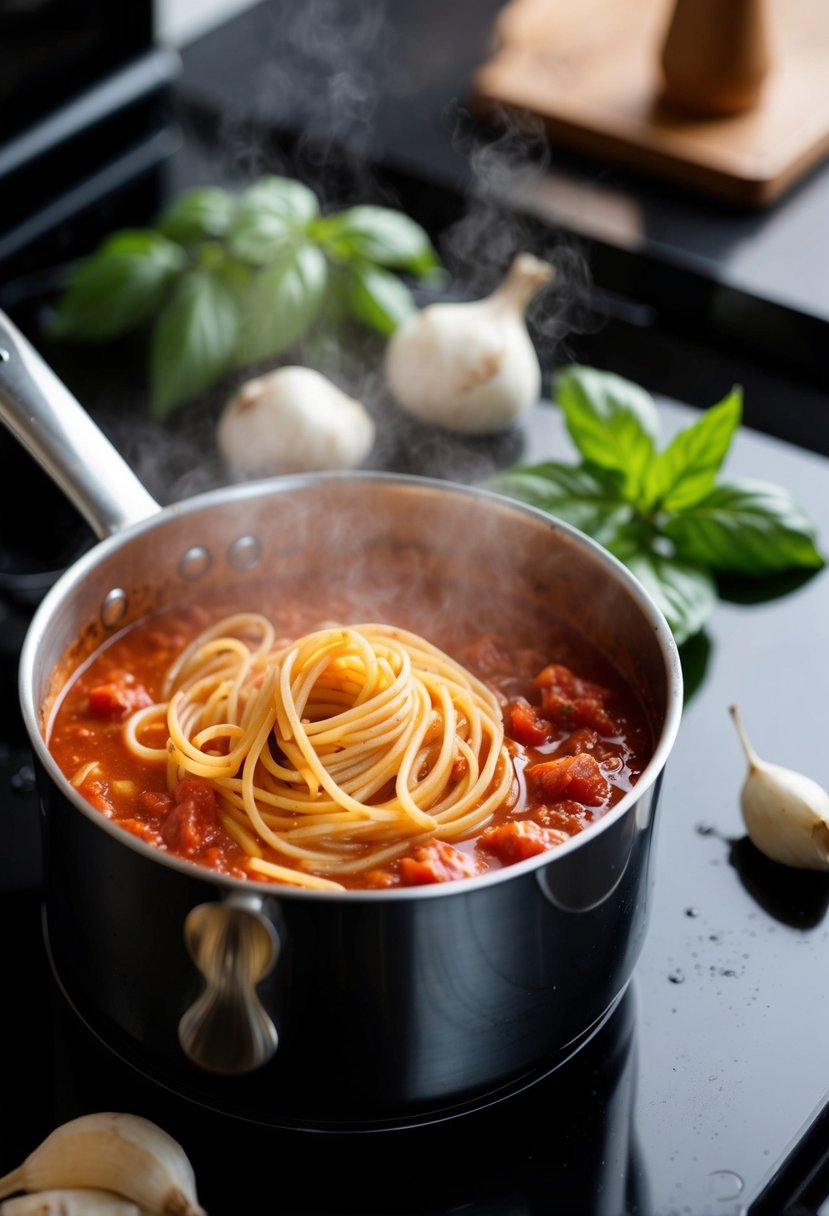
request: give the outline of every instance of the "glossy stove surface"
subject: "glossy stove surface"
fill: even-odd
[[[658,820],[647,939],[632,984],[612,1018],[572,1061],[519,1095],[467,1116],[413,1129],[343,1135],[265,1127],[192,1101],[123,1062],[76,1018],[51,977],[42,933],[38,812],[30,760],[15,702],[16,658],[29,616],[53,569],[92,541],[72,513],[4,437],[0,437],[0,653],[3,697],[0,709],[0,917],[4,981],[0,1012],[0,1056],[6,1075],[18,1075],[24,1061],[26,1081],[4,1089],[0,1171],[12,1168],[56,1123],[86,1110],[122,1108],[153,1117],[181,1140],[195,1164],[202,1200],[211,1216],[281,1213],[526,1214],[557,1212],[564,1216],[808,1216],[829,1210],[828,1117],[829,879],[767,864],[745,839],[738,802],[745,766],[727,709],[736,700],[760,752],[829,786],[829,759],[825,747],[825,673],[829,647],[829,574],[758,588],[726,587],[707,631],[683,649],[687,702],[677,744],[666,769]],[[805,446],[797,447],[744,427],[729,454],[727,476],[761,478],[792,489],[824,538],[829,537],[829,462],[808,447],[825,449],[825,414],[815,410],[815,397],[754,364],[750,380]],[[722,396],[745,369],[728,351],[613,318],[571,342],[568,356],[625,372],[651,388],[655,369],[669,367],[673,383],[716,384]],[[385,452],[390,467],[474,479],[509,461],[569,456],[557,411],[540,402],[521,429],[497,442],[460,447],[431,440],[413,453],[402,444]],[[132,438],[127,424],[141,397],[132,369],[103,352],[90,365],[71,355],[57,369],[134,461],[146,451],[146,435]],[[39,286],[0,297],[37,340]],[[182,495],[204,487],[194,477],[155,463],[146,479]],[[174,183],[203,179],[210,151],[185,145]],[[659,398],[666,434],[696,418],[695,408]],[[719,399],[694,393],[694,407]]]
[[[0,858],[6,996],[0,1004],[0,1049],[7,1067],[25,1058],[30,1080],[14,1097],[20,1108],[4,1144],[3,1165],[10,1167],[56,1122],[84,1110],[119,1107],[148,1114],[178,1135],[194,1159],[210,1216],[262,1211],[263,1197],[280,1194],[280,1210],[292,1212],[547,1212],[625,1216],[736,1216],[740,1213],[817,1212],[829,1189],[823,1163],[829,1059],[824,1017],[829,997],[829,878],[785,869],[763,859],[745,838],[737,802],[744,767],[727,709],[738,700],[760,750],[827,783],[825,752],[821,749],[823,690],[819,664],[829,642],[829,584],[822,574],[753,599],[736,588],[724,596],[706,634],[682,653],[688,695],[678,741],[667,766],[658,816],[648,934],[632,985],[612,1019],[569,1063],[520,1094],[478,1112],[419,1128],[344,1135],[266,1127],[192,1100],[125,1063],[84,1028],[57,988],[49,971],[41,927],[37,809],[25,744],[11,714],[1,755],[5,836]],[[747,430],[737,436],[732,472],[793,485],[823,534],[829,535],[826,459]],[[524,435],[529,451],[548,451],[563,442],[556,414],[539,405]],[[667,428],[687,424],[688,407],[660,402]],[[27,609],[6,603],[22,632]]]
[[[269,1127],[194,1103],[143,1075],[103,1046],[72,1012],[51,977],[42,943],[38,900],[29,897],[14,904],[18,930],[11,960],[27,970],[27,1017],[2,1013],[3,1041],[36,1061],[3,1156],[25,1153],[36,1128],[43,1131],[83,1110],[128,1109],[155,1119],[184,1143],[196,1169],[201,1199],[211,1214],[252,1213],[267,1210],[294,1213],[441,1213],[459,1211],[513,1214],[549,1211],[553,1197],[558,1211],[618,1216],[622,1211],[649,1211],[641,1188],[645,1183],[632,1120],[638,1050],[635,990],[631,988],[598,1034],[566,1065],[521,1093],[464,1116],[404,1130],[319,1132]]]

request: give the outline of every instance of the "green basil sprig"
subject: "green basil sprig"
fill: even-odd
[[[488,479],[491,488],[544,509],[592,536],[632,570],[662,609],[679,645],[702,629],[717,602],[716,575],[729,574],[759,578],[789,571],[819,569],[826,561],[818,550],[814,526],[786,489],[750,479],[718,483],[718,475],[742,417],[742,390],[737,387],[659,450],[659,414],[653,399],[643,388],[616,375],[573,364],[557,375],[555,396],[569,434],[583,460],[577,464],[550,462],[514,466]]]
[[[150,327],[150,386],[153,411],[159,418],[212,385],[223,372],[278,356],[303,338],[319,320],[330,297],[350,319],[387,336],[417,308],[404,276],[420,280],[439,271],[440,261],[425,231],[405,214],[381,206],[361,205],[323,216],[315,193],[299,181],[267,175],[238,196],[214,187],[192,189],[176,198],[151,229],[116,232],[75,268],[57,304],[52,329],[56,337],[75,342],[105,342],[140,326]]]

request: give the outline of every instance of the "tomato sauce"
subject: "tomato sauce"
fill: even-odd
[[[468,622],[455,621],[449,630],[435,621],[394,621],[420,632],[489,685],[498,696],[519,793],[513,804],[498,811],[475,837],[451,844],[436,839],[416,847],[392,863],[342,879],[344,887],[365,889],[430,884],[480,874],[553,849],[601,817],[630,790],[652,754],[652,738],[645,713],[634,694],[615,670],[583,640],[562,629],[541,628],[528,612],[520,630],[506,620],[503,632],[471,633]],[[136,709],[159,700],[166,670],[192,637],[227,611],[228,603],[169,608],[128,628],[90,658],[66,685],[52,713],[47,744],[61,770],[91,805],[126,831],[161,850],[238,878],[250,878],[244,853],[220,822],[218,796],[207,782],[190,777],[168,791],[165,766],[144,762],[127,748],[122,737],[123,722]],[[310,592],[293,603],[258,605],[288,639],[318,627],[321,619],[362,619],[351,607],[327,603],[328,613],[315,615]],[[291,863],[267,848],[264,856],[280,865]]]

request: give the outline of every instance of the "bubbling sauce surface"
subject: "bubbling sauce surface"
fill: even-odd
[[[613,666],[586,639],[534,606],[493,591],[486,604],[446,609],[451,597],[442,583],[407,594],[405,582],[379,602],[376,594],[362,600],[317,577],[278,587],[262,582],[169,607],[130,626],[95,653],[72,675],[56,701],[49,723],[48,747],[65,776],[92,806],[130,833],[160,849],[229,876],[323,888],[380,889],[425,884],[478,875],[558,846],[609,811],[632,788],[653,752],[652,732],[638,698]],[[394,786],[404,742],[398,719],[419,711],[423,722],[398,800]],[[260,624],[209,635],[228,616],[262,617],[273,629],[272,647],[253,663],[248,656],[264,647]],[[202,718],[186,738],[189,709],[183,687],[213,665],[212,684],[197,686]],[[215,665],[233,662],[248,675],[229,693]],[[181,667],[186,650],[204,633],[199,669]],[[374,766],[364,782],[351,780],[373,747]],[[351,792],[333,804],[331,788],[363,790],[363,812]],[[246,742],[263,718],[256,746],[265,750],[253,755]],[[423,668],[409,684],[398,668]],[[266,718],[272,700],[276,704],[274,725]],[[288,708],[279,698],[292,682]],[[341,723],[352,723],[351,735],[343,736]]]

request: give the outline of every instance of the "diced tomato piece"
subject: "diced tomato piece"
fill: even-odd
[[[173,851],[186,856],[193,857],[201,853],[220,838],[222,830],[218,817],[218,800],[213,788],[203,782],[193,779],[187,779],[179,783],[175,791],[175,803],[161,825],[161,836],[167,846]]]
[[[165,792],[143,791],[138,795],[137,802],[144,815],[154,818],[164,817],[171,809],[174,801],[172,796]]]
[[[129,675],[117,676],[109,681],[95,686],[90,689],[88,698],[90,714],[98,718],[116,721],[123,720],[137,709],[147,707],[153,703],[153,699],[142,684],[138,683]]]
[[[480,847],[495,856],[506,866],[547,851],[566,841],[570,837],[567,832],[554,828],[544,827],[530,820],[508,822],[485,830],[479,841]]]
[[[608,714],[602,701],[594,697],[576,697],[571,699],[545,689],[542,693],[541,707],[544,713],[549,719],[565,729],[584,726],[606,735],[613,735],[617,733],[617,726]]]
[[[561,741],[556,750],[556,756],[571,755],[587,752],[593,752],[599,742],[599,735],[592,727],[582,726],[575,730]]]
[[[578,676],[563,664],[549,664],[535,677],[534,685],[541,693],[541,709],[546,716],[564,728],[586,726],[604,734],[615,734],[617,730],[616,724],[607,712],[606,704],[611,697],[610,691],[593,682]]]
[[[592,820],[593,814],[580,803],[571,799],[564,799],[551,806],[542,805],[534,809],[531,815],[533,820],[543,827],[557,829],[565,833],[569,836],[577,834]]]
[[[535,677],[534,684],[536,688],[549,691],[564,697],[572,698],[588,695],[595,695],[603,691],[599,686],[578,676],[568,667],[559,663],[551,663],[544,667],[539,674]]]
[[[177,804],[186,801],[190,801],[195,803],[204,810],[217,810],[218,806],[217,794],[210,784],[196,778],[186,778],[179,782],[174,791],[174,798]]]
[[[510,707],[510,733],[516,741],[526,746],[535,747],[540,746],[549,740],[552,734],[551,723],[541,715],[538,709],[528,703],[525,699],[521,698],[513,702]]]
[[[405,885],[419,885],[435,883],[472,876],[478,871],[472,859],[446,842],[437,840],[415,848],[412,858],[403,858],[400,862],[400,872],[401,882]]]
[[[605,803],[610,793],[610,786],[594,756],[584,753],[579,753],[573,756],[557,757],[529,767],[526,771],[528,785],[542,801],[552,802],[566,797],[588,806],[598,806]]]

